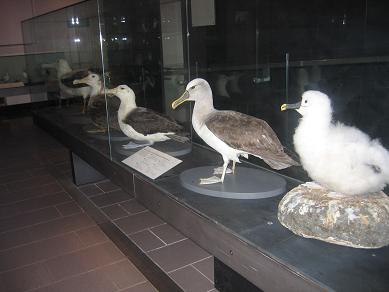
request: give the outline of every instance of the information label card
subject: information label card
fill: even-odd
[[[157,178],[169,170],[177,165],[183,161],[176,158],[155,149],[151,147],[145,147],[122,161],[124,163],[132,168],[153,179]]]

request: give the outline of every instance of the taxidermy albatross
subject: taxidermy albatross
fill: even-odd
[[[302,116],[293,138],[296,151],[300,157],[302,166],[313,180],[325,187],[333,191],[349,195],[363,194],[381,191],[389,182],[389,152],[382,146],[378,140],[373,140],[359,129],[339,123],[332,123],[332,108],[330,100],[326,94],[318,91],[307,91],[303,94],[301,102],[293,104],[282,104],[281,111],[295,108]]]
[[[72,97],[75,96],[82,96],[83,100],[83,106],[82,113],[86,113],[87,101],[88,97],[90,97],[91,92],[91,88],[85,84],[74,84],[73,81],[79,79],[86,77],[90,72],[87,70],[72,70],[67,60],[63,59],[59,59],[57,62],[49,64],[43,64],[41,68],[51,68],[56,69],[57,73],[57,77],[59,84],[61,94],[61,98],[63,98],[62,94],[64,93]]]
[[[109,124],[110,128],[120,131],[120,128],[118,123],[117,114],[120,104],[120,100],[116,96],[110,95],[105,96],[104,93],[102,81],[100,75],[93,73],[88,73],[90,74],[84,78],[75,80],[74,79],[73,84],[87,84],[91,89],[90,97],[87,106],[87,114],[91,119],[93,123],[97,128],[96,130],[88,130],[89,133],[104,133],[108,130],[107,123],[107,110],[108,114]]]
[[[123,149],[133,149],[151,145],[156,142],[160,142],[172,139],[181,142],[187,142],[188,138],[185,136],[183,127],[168,117],[149,109],[142,107],[137,107],[135,99],[135,94],[131,88],[126,85],[120,85],[113,89],[106,90],[106,93],[116,95],[120,100],[120,106],[118,112],[118,120],[119,126],[123,133],[135,142],[130,141],[127,145],[123,145]]]
[[[234,111],[219,111],[214,108],[213,103],[212,91],[207,81],[199,78],[189,82],[183,95],[177,99],[172,104],[172,109],[176,108],[185,101],[195,101],[192,118],[192,125],[197,134],[211,147],[222,155],[224,163],[220,178],[214,176],[210,178],[200,180],[200,184],[223,183],[229,162],[233,162],[232,172],[234,172],[236,162],[239,162],[239,155],[247,158],[249,154],[261,158],[271,167],[278,170],[299,164],[286,154],[277,136],[269,125],[263,120]],[[215,174],[220,173],[217,168]]]

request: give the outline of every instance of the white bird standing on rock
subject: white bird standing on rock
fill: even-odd
[[[274,169],[283,169],[293,165],[298,165],[298,163],[288,156],[284,151],[283,147],[275,133],[266,121],[234,111],[220,111],[215,109],[213,105],[213,100],[212,91],[207,81],[201,78],[197,78],[189,82],[183,95],[171,103],[173,110],[185,101],[195,101],[192,118],[192,125],[197,134],[211,147],[222,155],[224,162],[220,178],[214,176],[209,178],[201,179],[199,184],[223,183],[229,162],[233,162],[232,172],[234,172],[236,162],[240,162],[239,157],[242,156],[247,158],[249,154],[260,158],[271,167]],[[217,168],[213,174],[219,174],[221,169]]]
[[[330,100],[324,93],[317,91],[307,91],[303,94],[301,102],[294,104],[283,104],[280,110],[296,109],[302,116],[293,138],[295,149],[300,157],[302,165],[312,179],[330,190],[348,195],[359,195],[381,191],[389,182],[389,153],[377,139],[373,140],[359,129],[339,123],[332,123],[332,108]]]

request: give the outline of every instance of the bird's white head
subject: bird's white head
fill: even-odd
[[[67,60],[63,59],[58,59],[57,63],[56,61],[56,66],[57,74],[58,76],[62,76],[64,74],[71,72],[72,70]]]
[[[120,85],[115,88],[105,90],[105,93],[108,94],[112,94],[116,96],[124,103],[128,103],[135,104],[135,95],[134,91],[128,86],[126,85]]]
[[[196,78],[187,84],[185,92],[178,98],[173,101],[171,105],[173,109],[177,108],[178,106],[186,101],[195,101],[210,102],[212,105],[212,91],[210,87],[210,86],[206,80],[200,78]]]
[[[99,75],[94,73],[90,73],[85,77],[81,79],[77,79],[73,81],[73,84],[86,84],[94,88],[96,87],[100,88],[102,84],[101,79]]]
[[[298,112],[303,116],[313,115],[316,116],[320,116],[324,114],[332,114],[331,102],[328,96],[320,91],[315,91],[312,90],[304,92],[302,96],[302,101],[294,104],[283,104],[281,107],[281,111],[289,109],[294,109]]]

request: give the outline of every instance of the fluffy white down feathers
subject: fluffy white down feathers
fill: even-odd
[[[296,109],[302,116],[294,135],[294,146],[301,159],[302,165],[312,179],[330,190],[350,195],[366,194],[382,190],[389,182],[389,152],[382,146],[378,140],[373,140],[359,129],[339,123],[333,124],[332,119],[332,109],[330,100],[328,96],[318,91],[308,91],[303,94],[301,104],[285,105],[283,109]]]

